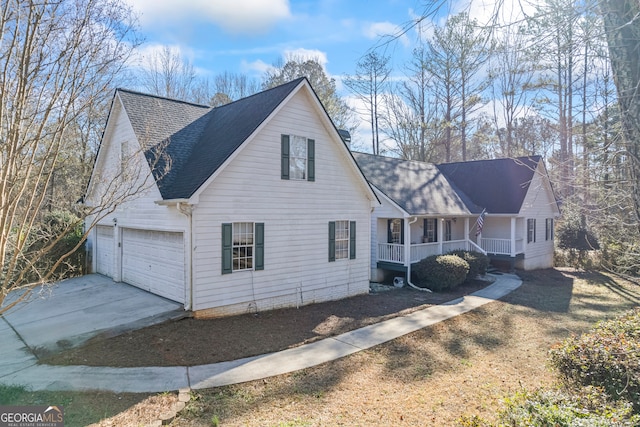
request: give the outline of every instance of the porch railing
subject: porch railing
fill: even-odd
[[[481,240],[481,246],[486,252],[491,254],[508,255],[512,255],[511,246],[511,239],[485,238],[483,237]],[[522,253],[524,245],[523,244],[523,239],[517,239],[515,242],[515,254]]]
[[[378,243],[378,261],[398,263],[404,264],[404,245],[400,244],[384,243]]]
[[[418,244],[411,245],[411,262],[415,263],[427,257],[457,250],[482,251],[482,249],[472,242],[467,240],[454,240],[450,241]],[[378,243],[378,261],[405,264],[404,245],[400,244],[384,243]]]

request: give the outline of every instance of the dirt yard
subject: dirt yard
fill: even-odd
[[[428,426],[454,426],[461,416],[478,416],[493,422],[502,405],[502,399],[524,389],[553,386],[556,378],[547,365],[547,349],[569,336],[587,331],[599,320],[616,316],[640,303],[640,285],[599,273],[552,269],[522,274],[524,285],[501,300],[486,305],[476,310],[351,356],[302,371],[238,385],[192,392],[192,400],[170,426],[353,426],[385,425]],[[425,300],[425,294],[405,290],[366,296],[336,305],[322,305],[294,310],[241,317],[240,323],[252,327],[270,327],[262,330],[282,345],[291,346],[343,329],[393,316],[392,311],[381,307],[395,307],[397,311],[411,310],[436,302]],[[162,399],[152,396],[129,409],[100,422],[99,426],[142,426],[164,409],[175,395],[168,392]],[[143,331],[109,341],[126,340],[129,350],[136,349],[136,363],[142,363],[143,354],[148,350],[150,361],[159,351],[158,342],[169,337]],[[87,357],[98,350],[88,347],[65,356],[63,361],[82,360],[84,350]],[[206,348],[212,349],[231,345],[217,335]],[[304,313],[298,320],[307,325],[303,328],[288,317]],[[283,341],[281,335],[291,336],[302,329],[297,338]],[[383,311],[373,313],[366,300]],[[234,354],[246,354],[258,350],[254,348]],[[225,319],[226,327],[232,328],[232,319]],[[112,363],[121,366],[120,355]],[[187,331],[195,333],[195,328],[186,327]],[[434,298],[451,299],[437,294]],[[280,318],[284,323],[271,323]]]
[[[407,288],[396,288],[389,286],[378,292],[337,301],[315,304],[294,308],[208,320],[189,318],[168,322],[107,339],[101,338],[94,339],[82,347],[53,355],[39,355],[42,362],[51,364],[128,367],[137,366],[190,366],[220,362],[273,352],[311,342],[394,317],[405,315],[413,311],[451,300],[470,293],[488,285],[486,281],[473,281],[446,293],[426,293]]]

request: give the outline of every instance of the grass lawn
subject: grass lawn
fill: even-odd
[[[219,420],[221,426],[347,426],[392,425],[449,426],[462,416],[477,415],[491,422],[502,405],[502,398],[520,390],[554,386],[556,378],[547,365],[548,348],[572,334],[579,334],[589,329],[599,320],[615,317],[640,303],[640,286],[608,275],[563,269],[521,273],[524,285],[501,300],[485,305],[479,309],[373,348],[327,364],[294,373],[243,384],[193,392],[192,400],[171,426],[213,426],[212,420]],[[161,412],[176,395],[172,393],[153,396],[103,393],[29,392],[18,389],[0,388],[0,404],[56,404],[64,406],[68,426],[85,425],[106,418],[99,425],[138,426],[150,422],[144,416],[152,411]]]

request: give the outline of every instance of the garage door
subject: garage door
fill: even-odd
[[[98,225],[96,228],[96,250],[95,254],[96,258],[96,272],[104,275],[108,277],[114,277],[114,227],[110,226],[102,226]]]
[[[172,300],[184,303],[185,281],[183,233],[131,229],[123,228],[122,233],[122,281]]]

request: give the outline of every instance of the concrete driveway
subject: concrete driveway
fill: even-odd
[[[53,351],[74,347],[99,334],[109,336],[161,322],[170,319],[184,317],[186,313],[181,304],[174,302],[124,283],[115,283],[109,278],[96,274],[69,279],[52,285],[36,288],[27,302],[21,303],[7,312],[0,320],[0,331],[9,328],[28,349],[48,350]],[[19,294],[12,294],[6,299],[5,305],[16,299]]]

